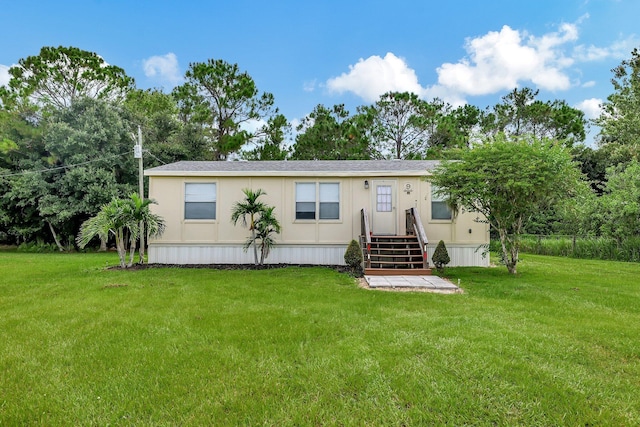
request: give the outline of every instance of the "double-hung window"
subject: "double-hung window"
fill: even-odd
[[[185,219],[205,219],[216,220],[216,210],[217,188],[215,183],[185,183],[185,206],[184,215]]]
[[[316,219],[316,183],[296,183],[296,219],[308,220],[309,219],[313,220]]]
[[[307,182],[303,183],[296,183],[296,220],[336,220],[340,218],[340,188],[339,183],[324,183]]]
[[[437,194],[439,189],[432,185],[431,200],[431,214],[432,220],[452,220],[452,213],[450,207],[448,206],[447,199],[443,194]]]

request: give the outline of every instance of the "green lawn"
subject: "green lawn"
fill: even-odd
[[[104,270],[105,264],[117,264],[116,254],[30,254],[0,251],[0,425],[501,425],[640,426],[640,265],[523,255],[518,277],[509,277],[504,267],[451,269],[446,274],[463,287],[465,294],[395,293],[360,289],[350,277],[324,268],[294,268],[260,271],[217,271],[202,269],[152,269],[136,271]]]

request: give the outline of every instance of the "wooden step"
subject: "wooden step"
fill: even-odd
[[[365,268],[365,274],[374,275],[426,275],[431,274],[431,269],[424,267],[421,246],[416,236],[410,235],[374,236],[371,239],[369,255],[369,259],[367,259],[366,247],[363,254],[370,268]]]
[[[387,259],[391,258],[408,259],[416,258],[422,261],[422,257],[421,253],[411,254],[383,254],[371,253],[371,259]]]
[[[379,266],[386,265],[394,265],[398,266],[395,268],[413,268],[409,266],[413,266],[417,265],[422,266],[423,263],[422,260],[412,261],[408,260],[400,261],[392,261],[394,260],[387,261],[377,260],[373,260],[372,259],[371,264],[381,265]]]

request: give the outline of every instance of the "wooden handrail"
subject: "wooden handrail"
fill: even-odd
[[[361,210],[361,238],[363,243],[366,255],[365,264],[366,268],[371,268],[371,229],[369,223],[369,219],[367,211],[364,207]]]
[[[416,207],[411,208],[406,210],[406,231],[407,235],[411,234],[416,236],[420,244],[423,260],[423,268],[428,268],[427,251],[427,246],[428,240],[425,233],[423,225]]]

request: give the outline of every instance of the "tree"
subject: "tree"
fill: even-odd
[[[178,105],[175,98],[158,90],[134,90],[129,92],[125,104],[131,116],[131,122],[141,125],[145,150],[153,155],[145,158],[145,166],[154,166],[184,160],[200,160],[208,158],[209,152],[209,144],[202,129],[195,123],[180,120]]]
[[[235,226],[240,219],[244,227],[248,226],[251,233],[251,236],[245,248],[247,250],[249,246],[253,246],[254,250],[254,255],[255,265],[259,264],[257,245],[257,232],[256,221],[262,213],[266,210],[267,206],[265,204],[258,200],[259,197],[267,194],[261,189],[254,191],[250,189],[243,189],[243,193],[245,194],[245,198],[243,201],[237,202],[233,205],[231,220]],[[248,216],[249,221],[246,220]]]
[[[83,248],[88,245],[93,238],[97,236],[106,241],[109,235],[114,235],[121,268],[132,267],[136,248],[135,243],[140,236],[140,221],[143,222],[147,237],[154,237],[162,234],[165,227],[164,220],[159,216],[150,212],[149,205],[154,202],[150,200],[141,200],[137,194],[133,193],[128,199],[121,199],[115,198],[101,208],[97,215],[89,219],[82,224],[77,240],[79,247]],[[129,260],[127,264],[127,242],[129,253]]]
[[[40,175],[32,171],[48,168],[48,155],[45,150],[42,135],[42,129],[25,119],[17,112],[0,110],[0,139],[2,147],[0,151],[0,232],[6,235],[19,244],[26,241],[44,238],[50,234],[39,214],[38,207],[38,202],[43,195],[47,194],[47,185],[41,179]]]
[[[273,237],[273,233],[280,233],[281,229],[280,223],[275,216],[274,211],[275,207],[266,205],[264,210],[260,212],[258,218],[255,222],[256,233],[254,237],[260,241],[260,259],[259,264],[263,265],[270,252],[271,248],[275,245],[275,241]],[[247,245],[255,242],[248,241]]]
[[[598,206],[606,219],[602,222],[601,229],[603,235],[614,238],[620,243],[629,237],[640,235],[640,164],[636,159],[627,164],[607,169],[608,178],[605,193],[598,199]]]
[[[235,153],[256,136],[242,127],[251,121],[257,121],[271,115],[274,102],[273,94],[267,93],[259,93],[254,81],[247,72],[241,72],[237,64],[230,64],[222,60],[211,59],[203,63],[191,63],[186,73],[186,83],[174,89],[173,94],[178,103],[183,120],[200,123],[210,138],[211,157],[215,160],[226,160],[229,154]]]
[[[335,105],[330,109],[319,103],[310,114],[304,118],[297,128],[298,133],[291,157],[295,160],[355,160],[372,158],[372,153],[367,132],[370,128],[370,123],[367,123],[368,116],[364,113],[350,117],[349,111],[345,109],[344,104]]]
[[[519,238],[528,220],[532,214],[570,196],[578,186],[587,185],[580,179],[580,173],[567,150],[560,145],[551,141],[520,137],[497,136],[470,150],[460,152],[460,161],[443,162],[428,179],[440,189],[439,194],[448,197],[453,206],[461,206],[484,215],[492,227],[499,235],[503,257],[508,271],[514,275],[517,271],[519,248]]]
[[[356,240],[351,240],[346,250],[344,255],[344,259],[346,264],[350,268],[352,273],[357,276],[361,276],[362,274],[363,255],[362,250],[359,244]]]
[[[286,138],[291,131],[291,126],[284,115],[278,114],[269,119],[266,125],[262,127],[258,141],[255,149],[247,152],[243,152],[243,157],[248,160],[285,160],[289,154],[289,150],[286,146],[287,143]]]
[[[570,148],[574,143],[584,141],[585,137],[585,127],[587,123],[583,112],[570,106],[563,100],[548,101],[544,102],[536,99],[540,91],[528,88],[516,89],[502,98],[502,103],[495,105],[492,110],[487,111],[481,121],[484,132],[493,135],[498,132],[506,133],[517,137],[527,135],[531,135],[536,138],[547,138],[561,141]]]
[[[443,272],[446,265],[450,262],[450,258],[444,242],[443,240],[440,240],[437,245],[432,257],[432,261],[437,269],[441,272]]]
[[[474,106],[467,104],[452,110],[448,107],[442,106],[442,112],[437,119],[435,130],[430,134],[428,142],[428,148],[425,157],[431,159],[442,159],[446,157],[451,150],[469,148],[471,145],[472,137],[476,133],[482,114],[481,110]]]
[[[127,92],[133,88],[134,80],[126,75],[122,68],[108,64],[96,53],[85,51],[75,47],[61,47],[43,47],[38,56],[31,56],[19,60],[17,65],[10,68],[9,73],[11,77],[7,88],[3,88],[0,93],[4,105],[9,108],[33,103],[41,107],[67,108],[77,99],[86,97],[111,100],[123,100]]]
[[[137,182],[137,163],[133,158],[131,150],[133,143],[131,132],[133,127],[125,110],[120,106],[107,101],[85,98],[76,100],[72,106],[54,111],[46,120],[44,137],[45,147],[52,161],[51,167],[58,168],[57,172],[41,175],[50,187],[46,196],[39,200],[39,210],[42,217],[48,222],[53,234],[55,229],[61,230],[63,234],[70,237],[76,234],[82,222],[97,212],[98,208],[114,197],[128,194],[134,189]]]
[[[418,98],[417,94],[406,92],[402,93],[390,92],[383,95],[369,110],[373,117],[373,133],[377,148],[380,152],[397,159],[417,157],[421,157],[428,147],[430,137],[435,133],[439,119],[451,106],[437,99],[429,103]]]
[[[612,70],[614,76],[611,81],[614,88],[614,93],[608,96],[606,101],[602,104],[602,114],[593,122],[601,127],[600,136],[600,146],[610,146],[614,156],[625,162],[632,158],[639,159],[640,151],[640,142],[638,135],[640,128],[640,50],[636,47],[631,53],[631,58],[622,61],[620,65]]]

